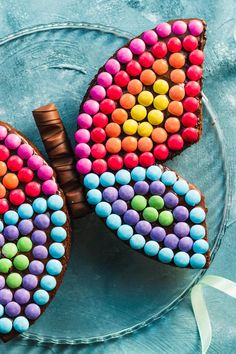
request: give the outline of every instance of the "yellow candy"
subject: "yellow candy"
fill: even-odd
[[[138,121],[140,121],[144,119],[146,117],[147,113],[146,108],[144,106],[140,105],[135,105],[131,110],[131,114],[132,118]]]
[[[163,110],[164,110],[168,107],[169,101],[166,95],[159,95],[154,98],[154,103],[153,103],[155,108],[162,111]]]
[[[143,122],[139,124],[138,129],[138,134],[143,137],[147,137],[150,136],[153,130],[153,128],[151,124],[147,122]]]
[[[131,135],[135,134],[138,128],[138,124],[135,120],[131,119],[129,119],[125,121],[123,125],[123,130],[127,135]]]
[[[162,79],[158,79],[157,82],[156,80],[153,86],[153,90],[157,93],[160,94],[164,94],[168,92],[169,88],[168,82]]]
[[[139,94],[138,99],[138,101],[141,105],[146,106],[150,106],[152,104],[153,100],[153,96],[151,92],[147,91],[143,91]]]
[[[155,109],[151,110],[148,114],[148,119],[149,123],[151,123],[153,125],[158,125],[162,123],[164,119],[164,115],[160,110],[156,110]]]

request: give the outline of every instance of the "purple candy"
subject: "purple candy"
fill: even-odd
[[[8,316],[12,317],[15,317],[19,315],[21,311],[21,309],[20,305],[16,302],[12,301],[13,302],[9,302],[6,306],[5,308],[5,312]]]
[[[173,193],[172,192],[169,192],[164,196],[163,200],[164,198],[165,205],[167,208],[171,208],[171,209],[177,206],[179,201],[178,197]]]
[[[138,222],[135,227],[135,231],[139,234],[144,235],[144,236],[149,234],[151,231],[152,227],[150,223],[144,220],[142,220]]]
[[[181,238],[187,236],[188,236],[190,229],[189,225],[187,223],[183,222],[179,222],[175,224],[174,228],[174,232],[177,236]]]
[[[33,320],[37,319],[40,315],[41,311],[39,306],[35,304],[31,303],[32,304],[27,305],[25,309],[25,314],[28,319]]]
[[[164,184],[160,181],[153,181],[150,185],[150,190],[151,194],[155,195],[159,195],[160,196],[164,194],[166,188]]]
[[[187,252],[191,250],[192,249],[193,241],[190,237],[184,237],[180,239],[179,244],[178,246],[181,251]]]
[[[3,289],[5,285],[5,279],[1,274],[0,276],[0,289]]]
[[[10,226],[6,226],[3,232],[4,236],[7,240],[12,241],[17,239],[19,235],[19,231],[17,227],[14,225],[8,225]]]
[[[0,290],[0,304],[5,305],[11,301],[12,301],[13,296],[12,292],[8,289],[7,289],[3,288],[5,289]]]
[[[173,215],[177,222],[178,221],[185,221],[187,220],[189,216],[189,212],[187,208],[183,206],[180,206],[176,207],[173,211]]]
[[[18,225],[18,228],[22,236],[23,235],[27,235],[31,233],[33,229],[33,224],[31,220],[21,220]]]
[[[3,235],[1,233],[0,236],[0,247],[2,247],[5,243],[5,239]]]
[[[21,288],[19,290],[18,288],[14,294],[14,297],[15,301],[19,303],[21,305],[28,303],[30,299],[30,292],[28,290]]]
[[[36,276],[34,275],[28,274],[23,277],[23,287],[28,290],[32,290],[37,287],[38,283],[38,280]]]
[[[47,239],[46,233],[44,231],[40,230],[37,230],[33,232],[32,235],[31,239],[33,243],[37,245],[41,245],[45,244],[45,243]]]
[[[29,270],[31,274],[38,275],[42,273],[43,273],[44,269],[44,264],[41,262],[37,260],[35,260],[31,262],[29,266]]]
[[[136,210],[131,209],[126,212],[125,213],[123,217],[124,222],[129,225],[136,225],[139,220],[139,216],[138,212],[134,211]]]
[[[164,228],[157,226],[158,227],[154,227],[151,231],[150,237],[154,240],[158,242],[162,242],[164,239],[166,235],[166,232]]]
[[[174,234],[169,234],[165,237],[164,242],[165,247],[167,247],[173,250],[177,248],[179,242],[179,238]]]
[[[119,200],[117,200],[112,204],[112,208],[113,212],[114,213],[118,215],[123,215],[127,210],[127,205],[125,201],[123,200],[117,199]]]
[[[46,247],[41,245],[39,245],[34,247],[32,252],[35,259],[46,259],[48,255],[48,251]]]
[[[124,185],[120,187],[119,192],[119,197],[124,200],[127,201],[132,199],[134,195],[134,191],[132,187],[129,185]]]
[[[104,189],[103,194],[103,199],[110,203],[115,202],[113,201],[117,200],[118,196],[118,192],[116,188],[112,187],[108,187]]]
[[[42,229],[46,229],[48,228],[50,224],[50,220],[48,216],[45,214],[40,214],[36,216],[34,220],[34,224],[37,228]]]
[[[141,195],[146,195],[148,193],[149,189],[149,184],[147,182],[143,181],[139,181],[134,184],[134,190],[136,194]]]

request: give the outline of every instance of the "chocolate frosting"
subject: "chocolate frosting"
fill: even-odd
[[[51,164],[56,173],[58,182],[66,197],[68,207],[72,217],[77,218],[85,215],[91,211],[85,200],[85,196],[82,184],[79,182],[79,178],[76,172],[74,154],[65,129],[56,106],[52,102],[47,105],[38,108],[32,112],[43,142]]]

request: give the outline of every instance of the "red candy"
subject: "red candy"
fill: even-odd
[[[0,145],[0,161],[4,161],[9,158],[10,153],[7,147],[3,145]]]
[[[184,129],[182,133],[182,136],[185,141],[190,142],[190,143],[195,142],[199,139],[199,135],[197,129],[190,127],[185,129]]]
[[[36,182],[32,181],[34,182],[29,182],[25,187],[25,192],[28,196],[32,197],[36,197],[40,194],[41,188],[40,184]]]
[[[152,54],[149,52],[145,52],[141,54],[139,58],[139,62],[143,67],[148,68],[152,66],[154,62],[154,58]]]
[[[8,202],[5,198],[1,198],[3,199],[0,199],[0,214],[3,214],[9,210],[9,207]]]
[[[195,81],[199,80],[202,76],[202,71],[201,67],[200,67],[196,65],[193,65],[189,67],[187,71],[187,75],[189,79]]]
[[[197,65],[201,65],[204,61],[204,55],[203,51],[202,51],[198,49],[195,49],[197,50],[194,50],[190,53],[189,57],[189,61],[193,64]]]
[[[107,162],[110,169],[111,168],[113,170],[120,170],[123,166],[123,160],[121,156],[117,155],[113,155],[109,157]]]
[[[108,123],[108,118],[105,114],[98,112],[100,113],[95,114],[93,118],[93,122],[94,126],[104,128]]]
[[[183,40],[183,46],[186,51],[192,51],[196,49],[198,45],[198,41],[197,38],[191,35],[187,35]]]
[[[132,60],[127,64],[126,68],[126,72],[127,71],[129,75],[133,76],[137,76],[140,75],[140,74],[142,70],[141,65],[139,64],[140,63],[134,60]]]
[[[32,170],[28,168],[22,168],[18,173],[18,177],[20,182],[27,183],[32,181],[33,180],[34,174]]]
[[[100,109],[103,113],[108,114],[110,114],[114,111],[116,107],[116,105],[114,101],[110,99],[103,99],[105,100],[101,101],[100,105]]]
[[[184,142],[182,138],[179,134],[172,134],[174,135],[170,136],[167,142],[168,146],[171,150],[176,150],[174,151],[181,150],[183,148]]]
[[[158,160],[162,160],[162,161],[166,160],[169,154],[169,151],[166,145],[164,144],[160,144],[155,147],[153,152],[156,159]]]
[[[105,131],[101,128],[94,128],[91,132],[91,137],[93,141],[97,143],[101,143],[105,141],[106,137],[106,135]]]
[[[107,168],[107,164],[105,160],[101,159],[96,159],[98,160],[93,161],[92,166],[93,171],[97,174],[99,175],[105,172],[106,172]]]
[[[25,202],[25,196],[24,192],[20,189],[14,189],[16,190],[12,190],[9,195],[9,198],[12,204],[18,206]]]
[[[123,70],[119,71],[115,76],[114,79],[116,84],[121,87],[126,87],[128,84],[130,80],[130,79],[129,75],[124,71]]]
[[[171,52],[179,52],[181,50],[182,46],[180,39],[176,37],[171,37],[173,38],[170,38],[167,44],[168,50]]]
[[[188,96],[193,97],[197,96],[200,92],[200,86],[198,82],[194,81],[189,81],[185,86],[185,91],[187,95]]]
[[[23,165],[23,161],[20,157],[16,155],[11,155],[13,156],[10,156],[7,162],[7,165],[10,170],[15,172],[20,170],[21,169]]]
[[[192,97],[188,97],[184,100],[183,105],[185,110],[190,112],[194,112],[198,110],[199,106],[199,102],[196,98]]]
[[[141,166],[145,167],[148,167],[154,164],[155,162],[155,160],[153,154],[150,152],[146,152],[142,153],[139,157],[139,161],[141,165]]]
[[[104,145],[99,143],[95,144],[91,147],[91,154],[94,158],[99,159],[105,157],[106,153],[106,149]]]
[[[132,153],[127,153],[124,157],[124,163],[127,168],[133,168],[137,166],[139,161],[139,159],[137,155],[138,154]]]
[[[160,58],[164,58],[166,56],[167,52],[167,47],[165,43],[160,41],[156,43],[152,48],[152,53],[153,53],[155,57]]]
[[[108,98],[112,99],[113,100],[119,100],[122,95],[122,90],[119,86],[115,85],[111,85],[107,90],[107,94]]]
[[[195,127],[198,121],[198,118],[194,113],[188,112],[186,113],[185,113],[182,117],[181,121],[184,126],[189,127]]]

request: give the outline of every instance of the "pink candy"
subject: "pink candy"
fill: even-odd
[[[39,169],[43,164],[43,160],[40,156],[36,155],[33,155],[28,159],[27,164],[30,169],[35,170]]]
[[[138,55],[142,54],[144,52],[146,48],[145,44],[143,40],[139,38],[136,38],[132,40],[129,45],[130,50],[135,54]]]
[[[120,64],[117,60],[112,58],[113,59],[109,59],[105,65],[105,68],[107,72],[113,75],[114,75],[118,72],[120,71]]]
[[[84,129],[79,129],[75,134],[75,139],[77,143],[87,143],[90,139],[90,134],[88,130]]]
[[[200,92],[200,86],[198,82],[194,81],[189,81],[185,86],[185,91],[188,96],[193,97],[197,96]]]
[[[189,59],[192,64],[201,65],[203,63],[204,59],[204,55],[203,51],[196,49],[192,51],[189,56]]]
[[[90,93],[91,98],[97,101],[100,101],[105,98],[106,94],[106,91],[103,86],[97,85],[96,85],[91,88]]]
[[[197,20],[191,20],[188,25],[190,31],[192,35],[197,36],[198,36],[202,33],[203,29],[203,25],[201,21]]]
[[[172,26],[172,30],[175,34],[180,35],[184,34],[185,33],[187,29],[187,25],[184,21],[178,20],[179,21],[175,21]]]
[[[7,134],[7,130],[4,126],[0,126],[0,140],[4,140],[6,138]]]
[[[158,38],[158,37],[155,31],[151,30],[147,30],[149,31],[144,32],[142,36],[142,37],[144,41],[147,45],[153,45],[157,42]]]
[[[58,187],[55,181],[51,180],[46,180],[48,181],[43,182],[42,186],[42,190],[45,195],[52,195],[56,193],[58,189]]]
[[[21,145],[20,145],[17,151],[18,156],[25,160],[30,158],[33,154],[33,148],[28,144],[23,144]]]
[[[202,70],[199,66],[195,65],[193,65],[189,67],[187,71],[187,76],[190,80],[195,81],[199,80],[202,76]]]
[[[8,148],[13,150],[18,148],[21,143],[21,138],[15,134],[12,133],[10,134],[6,137],[5,142],[6,147],[8,147]]]
[[[120,62],[125,64],[132,60],[133,56],[133,55],[130,49],[126,48],[122,48],[118,50],[117,54],[117,58],[119,61]]]
[[[84,143],[79,143],[81,144],[77,144],[75,148],[75,153],[77,157],[81,158],[85,158],[89,156],[91,151],[89,145],[88,145]]]
[[[83,105],[83,109],[85,112],[86,113],[92,115],[96,114],[99,110],[99,105],[97,101],[89,99],[90,100],[85,101]]]
[[[109,73],[105,72],[101,72],[97,77],[97,83],[102,86],[106,88],[110,86],[111,86],[113,79],[111,75]]]
[[[47,165],[44,165],[42,166],[38,169],[37,174],[40,179],[45,181],[51,179],[53,175],[53,171],[51,167]]]
[[[92,117],[89,115],[85,113],[81,113],[77,118],[77,123],[80,128],[82,128],[87,129],[91,127],[92,123]]]
[[[89,173],[90,172],[92,167],[92,163],[89,159],[85,158],[81,158],[83,159],[78,160],[76,164],[76,168],[78,172],[78,173],[85,174]]]
[[[161,23],[156,27],[156,31],[159,36],[163,38],[169,36],[171,32],[171,28],[170,24],[169,24],[165,22],[162,23]]]

